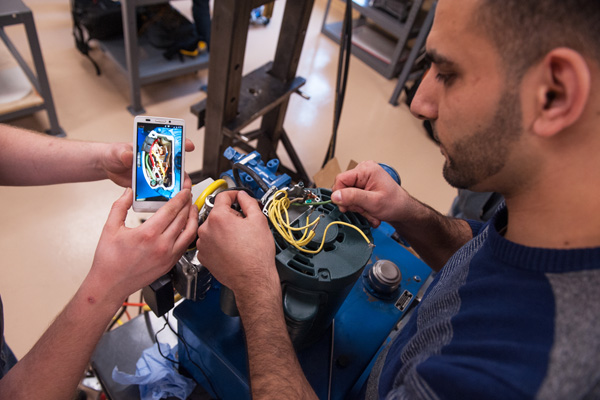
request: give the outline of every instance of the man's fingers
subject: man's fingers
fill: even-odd
[[[131,168],[133,164],[133,158],[134,158],[132,150],[124,150],[120,155],[120,160],[125,167],[127,168]]]
[[[263,215],[261,210],[256,200],[249,195],[243,191],[239,191],[237,197],[238,202],[245,216]]]
[[[378,227],[382,221],[372,216],[366,210],[368,205],[376,203],[375,196],[372,192],[354,188],[345,188],[333,192],[331,196],[332,202],[338,206],[342,212],[350,211],[359,213],[365,217],[373,227]]]
[[[125,220],[127,216],[128,210],[132,205],[133,201],[133,196],[131,188],[126,188],[125,192],[113,204],[106,223],[107,226],[116,227],[120,227],[125,225]]]
[[[185,251],[192,242],[197,235],[198,223],[198,209],[193,203],[189,210],[187,220],[185,227],[176,240],[174,245],[174,249],[177,253]]]
[[[192,187],[192,181],[190,177],[186,171],[184,174],[184,179],[183,188],[186,189],[191,189]]]
[[[362,216],[366,218],[369,223],[371,227],[376,228],[381,224],[381,220],[375,218],[365,211],[360,213]]]
[[[185,143],[185,151],[187,152],[191,152],[195,149],[195,145],[194,144],[190,139],[186,138]]]
[[[143,224],[150,229],[157,229],[158,232],[164,232],[177,217],[181,210],[188,207],[191,202],[191,191],[188,189],[184,189],[171,199],[164,205],[152,216]]]
[[[347,208],[353,211],[357,207],[366,208],[365,206],[369,204],[370,197],[372,197],[371,192],[356,188],[348,187],[350,188],[339,189],[332,193],[331,198],[332,202],[339,206]]]
[[[356,176],[357,172],[354,168],[353,170],[347,171],[337,175],[332,189],[334,191],[344,188],[348,187],[352,187],[356,181]]]
[[[348,187],[354,187],[363,189],[367,187],[372,180],[383,171],[381,166],[373,161],[365,161],[360,163],[353,169],[340,174],[336,178],[335,182],[332,189],[334,191]]]
[[[237,195],[237,191],[225,191],[217,194],[214,199],[214,203],[213,203],[215,208],[220,207],[218,208],[225,207],[231,207],[234,202],[236,201]]]
[[[171,222],[168,227],[164,230],[163,234],[168,240],[173,241],[179,236],[184,229],[187,224],[190,212],[188,208],[192,205],[187,205],[189,206],[184,208],[180,209],[177,215]]]

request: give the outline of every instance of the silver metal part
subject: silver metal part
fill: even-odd
[[[178,293],[185,298],[192,300],[202,300],[210,287],[211,277],[210,273],[200,264],[195,255],[195,253],[192,256],[186,254],[182,256],[175,267],[172,272],[173,280],[173,284]]]
[[[302,206],[296,206],[288,208],[288,214],[290,225],[292,224],[302,215],[308,210],[309,210],[315,207],[311,204],[307,204]],[[269,217],[268,211],[270,204],[273,200],[275,192],[279,190],[275,187],[272,187],[262,198],[260,203],[265,205],[262,210],[265,216]],[[288,197],[304,197],[306,190],[302,181],[297,184],[284,189],[288,192]],[[312,199],[315,202],[321,202],[321,197],[314,195]]]
[[[402,275],[398,267],[392,262],[388,260],[378,260],[373,266],[369,272],[368,278],[373,289],[380,293],[385,294],[393,293],[400,285],[402,279]]]
[[[310,96],[298,89],[297,88],[296,93],[306,100],[310,100]]]
[[[214,200],[216,196],[216,194],[212,194],[208,196],[207,196],[205,200],[205,204],[204,204],[207,208],[208,210],[212,210],[213,207],[214,209]]]
[[[273,186],[263,195],[264,196],[260,199],[260,203],[265,205],[264,206],[262,211],[264,215],[268,217],[268,208],[273,198],[274,194],[278,189],[277,187]]]
[[[413,294],[411,293],[407,290],[405,290],[395,303],[396,308],[403,312],[410,304],[412,299],[413,299]]]

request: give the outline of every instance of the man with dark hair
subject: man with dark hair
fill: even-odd
[[[337,177],[332,198],[342,211],[361,212],[374,227],[387,220],[438,274],[405,326],[377,360],[366,388],[365,398],[547,399],[600,398],[600,316],[596,295],[600,282],[600,157],[600,70],[598,37],[600,5],[596,0],[440,0],[426,49],[432,65],[412,103],[411,111],[420,118],[430,120],[445,160],[443,172],[447,181],[458,188],[503,194],[505,202],[487,224],[446,217],[414,199],[374,162],[365,162]],[[246,333],[253,398],[315,398],[297,362],[285,328],[280,289],[267,222],[247,195],[229,193],[219,196],[207,222],[199,228],[199,258],[222,283],[233,289]],[[246,218],[241,218],[228,207],[237,198]],[[240,250],[224,254],[213,249],[224,249],[234,241]]]
[[[548,52],[557,47],[564,47],[572,49],[592,59],[600,60],[600,44],[596,39],[600,34],[600,27],[597,23],[600,19],[600,10],[597,3],[586,0],[565,0],[561,1],[549,0],[530,1],[510,0],[487,0],[481,2],[475,18],[475,29],[479,28],[481,33],[490,39],[502,56],[503,60],[510,65],[510,72],[519,77],[534,63],[541,60]]]

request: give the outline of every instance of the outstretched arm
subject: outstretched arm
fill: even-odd
[[[197,209],[192,204],[190,190],[183,190],[143,224],[135,229],[127,228],[124,222],[132,200],[132,191],[128,188],[123,196],[115,202],[101,236],[91,269],[77,293],[30,351],[0,381],[0,399],[18,400],[23,399],[68,399],[72,397],[96,345],[115,313],[128,295],[147,285],[170,269],[194,239],[197,226]]]
[[[333,189],[332,199],[343,212],[352,211],[360,213],[367,218],[373,227],[377,227],[383,221],[390,223],[432,269],[437,270],[441,269],[452,255],[472,237],[472,232],[470,226],[466,221],[445,216],[412,197],[400,186],[376,163],[371,161],[361,163],[354,169],[343,173],[337,176]]]
[[[218,281],[230,288],[234,293],[244,329],[248,354],[251,391],[253,399],[316,399],[316,395],[306,379],[298,361],[287,330],[283,312],[281,287],[275,264],[275,251],[273,237],[265,217],[262,213],[255,200],[243,192],[222,192],[216,198],[214,207],[207,220],[198,230],[198,257],[202,264],[208,268]],[[230,207],[237,200],[243,211],[245,217]]]
[[[101,180],[107,178],[119,185],[125,187],[131,186],[133,155],[133,147],[131,143],[105,143],[70,140],[63,138],[58,138],[2,124],[0,124],[0,140],[3,150],[0,160],[0,185],[13,186],[26,186]],[[186,151],[191,151],[195,148],[191,141],[186,140]]]
[[[6,125],[0,124],[0,140],[3,146],[3,153],[0,159],[0,185],[23,186],[99,180],[117,176],[117,183],[123,186],[131,185],[131,169],[133,158],[132,147],[131,143],[101,143],[78,141],[54,137]],[[127,180],[127,171],[130,176]]]

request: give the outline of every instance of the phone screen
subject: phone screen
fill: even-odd
[[[136,128],[136,179],[135,202],[146,202],[167,201],[176,195],[182,188],[182,175],[183,125],[160,124],[143,121],[138,121]]]

